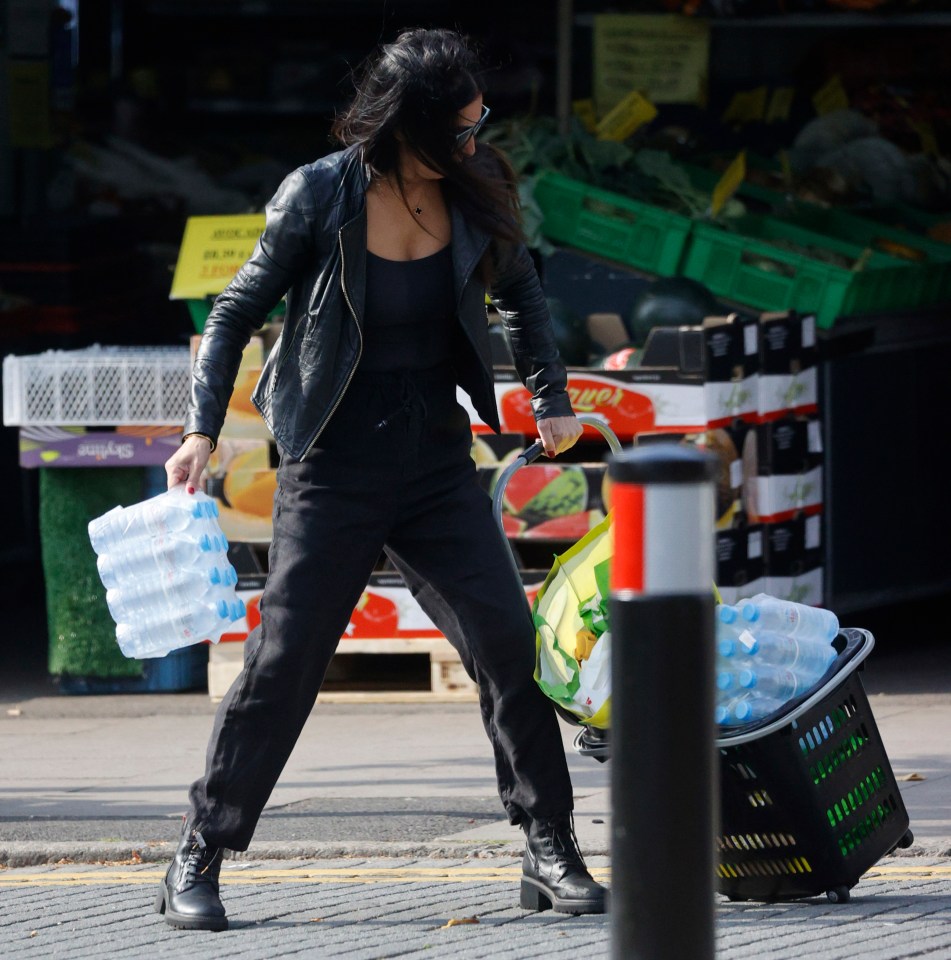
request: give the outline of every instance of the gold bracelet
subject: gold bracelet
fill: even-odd
[[[192,436],[197,436],[208,440],[210,447],[210,452],[214,451],[216,447],[215,441],[207,435],[199,432],[192,432],[184,435],[182,438],[182,442]]]

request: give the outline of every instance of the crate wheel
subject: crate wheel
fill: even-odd
[[[850,900],[850,891],[848,887],[844,886],[840,886],[828,890],[826,895],[829,901],[833,903],[848,903]]]
[[[912,845],[914,841],[914,833],[909,829],[905,833],[899,841],[897,845],[898,848],[906,849]]]

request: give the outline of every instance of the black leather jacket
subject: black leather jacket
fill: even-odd
[[[283,333],[270,352],[252,399],[284,453],[303,460],[338,406],[357,367],[362,351],[362,320],[365,298],[366,240],[365,194],[370,174],[354,148],[326,156],[289,174],[266,207],[266,226],[251,256],[217,299],[207,321],[195,359],[184,433],[202,433],[217,441],[244,348],[276,304],[287,294]],[[529,252],[520,244],[498,266],[490,297],[509,331],[518,374],[531,393],[535,419],[571,415],[572,409],[566,390],[566,373],[555,343],[548,310]],[[482,419],[498,433],[499,419],[495,399],[485,303],[485,289],[474,272],[491,239],[468,224],[457,210],[451,207],[453,265],[458,317],[472,349],[457,361],[457,377]]]

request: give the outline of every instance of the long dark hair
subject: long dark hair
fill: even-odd
[[[467,218],[498,241],[511,243],[522,239],[516,188],[516,176],[500,151],[479,144],[475,155],[462,160],[457,153],[458,112],[484,91],[480,58],[462,35],[447,29],[415,29],[402,33],[393,43],[383,45],[364,64],[357,78],[355,95],[348,108],[335,119],[331,133],[345,146],[358,145],[374,176],[393,176],[402,192],[397,133],[426,166],[442,175],[451,198],[458,204]]]

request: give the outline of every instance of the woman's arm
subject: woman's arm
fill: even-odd
[[[266,226],[250,257],[216,300],[205,326],[192,370],[191,391],[183,431],[184,435],[200,434],[208,438],[213,446],[223,423],[243,351],[253,333],[261,327],[270,313],[313,257],[315,246],[313,231],[315,205],[310,185],[301,171],[297,169],[286,178],[266,207]]]
[[[546,453],[550,457],[572,446],[582,434],[582,428],[575,417],[567,391],[567,373],[558,351],[551,323],[550,314],[533,261],[525,246],[520,244],[511,249],[508,258],[498,265],[489,295],[509,333],[517,373],[532,395],[532,407]]]

